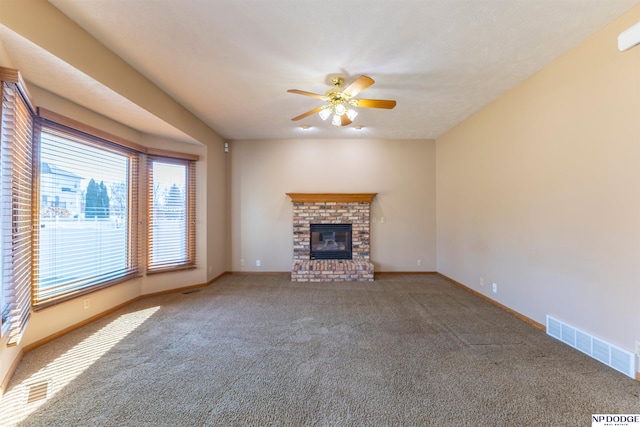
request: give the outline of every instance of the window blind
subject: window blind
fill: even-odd
[[[195,264],[195,162],[183,159],[161,158],[149,155],[148,162],[148,213],[149,217],[147,235],[148,259],[147,266],[149,272],[162,271],[168,269],[190,267]]]
[[[0,200],[0,214],[2,230],[2,243],[0,249],[2,253],[1,296],[2,333],[8,335],[8,345],[18,344],[29,317],[31,304],[32,262],[31,264],[33,211],[32,206],[32,164],[33,156],[32,147],[33,125],[32,112],[17,83],[2,82],[2,127],[0,149],[0,173],[1,177]]]
[[[34,286],[34,303],[36,307],[42,307],[127,279],[138,272],[139,263],[137,211],[138,153],[101,139],[43,120],[39,136],[39,157],[37,174],[40,178],[38,196],[39,205],[38,238],[35,250],[38,278]]]

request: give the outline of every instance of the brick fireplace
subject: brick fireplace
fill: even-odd
[[[377,193],[287,193],[293,203],[293,262],[290,280],[302,282],[310,281],[314,282],[333,281],[373,281],[374,275],[374,269],[373,264],[370,260],[370,222],[371,202]],[[351,259],[311,259],[311,224],[349,224],[351,229]]]

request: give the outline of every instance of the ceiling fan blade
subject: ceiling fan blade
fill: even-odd
[[[374,108],[393,109],[396,105],[396,100],[385,100],[363,99],[356,99],[357,103],[357,107],[368,108]]]
[[[292,121],[296,121],[312,115],[321,111],[326,106],[319,106],[321,107],[317,107],[304,113],[291,119]]]
[[[362,75],[356,79],[356,80],[343,90],[343,93],[353,97],[359,93],[373,84],[374,80],[367,76]]]
[[[287,92],[291,93],[298,94],[315,98],[325,100],[326,96],[318,94],[300,90],[294,89],[287,90]]]
[[[352,123],[352,121],[348,118],[349,117],[345,114],[341,116],[341,126],[346,126]]]

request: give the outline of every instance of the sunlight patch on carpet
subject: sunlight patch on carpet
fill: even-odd
[[[150,318],[161,307],[154,307],[122,315],[66,352],[20,383],[10,388],[0,402],[0,425],[5,426],[15,425],[26,418],[86,370],[119,342]]]

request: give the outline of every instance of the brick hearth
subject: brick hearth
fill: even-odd
[[[371,202],[376,193],[338,194],[324,193],[320,194],[312,193],[286,193],[293,201],[293,262],[291,276],[291,281],[310,281],[314,282],[327,281],[373,281],[374,275],[374,267],[370,259],[370,220]],[[310,226],[312,224],[352,224],[352,260],[310,260]]]
[[[312,282],[333,281],[374,281],[374,269],[373,264],[369,261],[347,260],[303,260],[301,261],[294,261],[291,274],[291,280],[299,282],[312,281]]]

